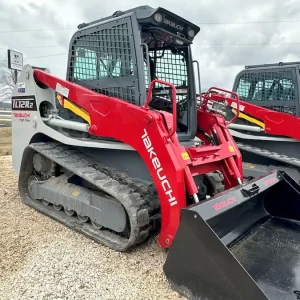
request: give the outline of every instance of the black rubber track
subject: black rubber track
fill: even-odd
[[[160,217],[159,212],[159,200],[154,189],[144,184],[133,180],[125,174],[112,170],[105,166],[100,165],[73,147],[54,142],[49,143],[35,143],[30,145],[25,149],[22,161],[19,178],[19,189],[21,198],[24,203],[42,213],[62,223],[68,227],[79,232],[100,243],[116,251],[126,251],[130,248],[145,241],[150,235],[152,231],[156,232],[158,228],[154,228],[157,221]],[[54,209],[52,205],[44,206],[42,202],[31,198],[28,189],[28,181],[34,170],[32,160],[36,151],[59,165],[87,181],[99,189],[105,192],[121,202],[127,213],[130,224],[130,231],[128,238],[121,235],[110,230],[98,230],[89,223],[81,223],[75,216],[69,216],[63,211],[58,211]]]

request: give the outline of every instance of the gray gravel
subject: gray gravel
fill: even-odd
[[[45,299],[99,299],[103,300],[110,299],[186,299],[169,289],[163,274],[162,267],[166,257],[164,250],[160,248],[154,239],[130,253],[123,253],[115,252],[88,239],[45,216],[41,215],[22,203],[18,195],[16,177],[11,165],[11,156],[0,156],[0,272],[0,300]]]

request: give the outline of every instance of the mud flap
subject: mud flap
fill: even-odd
[[[170,249],[164,267],[165,274],[172,288],[189,299],[217,300],[221,299],[240,300],[280,300],[295,300],[300,299],[300,187],[284,172],[274,172],[258,180],[254,180],[246,184],[219,194],[207,201],[201,202],[182,210],[181,215],[181,221],[176,236]]]

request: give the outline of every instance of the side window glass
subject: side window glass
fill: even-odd
[[[185,58],[182,56],[185,54],[176,54],[169,50],[149,50],[149,59],[154,65],[155,53],[157,57],[156,60],[155,72],[154,76],[159,79],[165,81],[169,82],[176,86],[176,88],[180,87],[181,88],[187,88],[187,70]],[[150,79],[148,74],[149,70],[145,59],[144,62],[144,68],[145,84],[148,88]],[[166,87],[158,83],[157,82],[156,87]],[[150,68],[152,66],[150,61]]]
[[[164,81],[170,82],[177,88],[183,88],[187,87],[187,68],[185,59],[184,54],[176,54],[169,50],[163,50],[165,51],[158,50],[156,54],[157,55],[156,68],[156,77]],[[154,54],[150,50],[150,56],[152,53],[152,57],[154,60]],[[156,86],[160,86],[159,84]]]
[[[293,80],[289,79],[282,79],[280,82],[281,86],[282,84],[281,100],[291,101],[295,100],[295,86]]]
[[[83,86],[87,86],[97,92],[113,97],[117,97],[134,104],[138,103],[140,95],[137,90],[138,84],[137,76],[136,72],[137,68],[136,54],[132,48],[134,41],[130,17],[124,17],[116,22],[114,21],[98,26],[91,27],[82,31],[78,31],[72,39],[72,53],[70,56],[70,66],[68,72],[68,79],[74,81]],[[129,80],[119,80],[125,78]]]
[[[288,70],[284,71],[280,70],[268,71],[259,71],[261,72],[255,71],[243,74],[240,79],[238,85],[237,92],[242,100],[253,101],[291,101],[295,100],[295,84],[293,81],[292,71]]]
[[[266,83],[262,80],[261,80],[257,82],[255,86],[254,94],[252,98],[252,100],[264,100],[265,96],[265,88],[264,83]]]
[[[108,56],[103,55],[97,58],[97,53],[91,50],[80,48],[76,52],[74,74],[74,78],[78,80],[91,80],[109,78],[116,78],[125,76],[134,75],[133,70],[133,66],[132,62],[128,63],[120,60],[121,59],[114,59]]]
[[[123,24],[124,25],[119,25],[114,28],[115,33],[110,33],[111,29],[106,29],[92,33],[88,36],[82,36],[77,38],[76,40],[74,60],[74,71],[73,75],[76,80],[89,80],[110,79],[130,76],[134,75],[134,65],[132,59],[131,51],[128,39],[129,39],[129,34],[127,29],[123,30],[127,25]]]
[[[242,100],[247,100],[248,98],[250,86],[251,85],[249,81],[246,80],[241,77],[238,84],[237,93]]]
[[[74,78],[77,80],[90,80],[97,79],[97,71],[96,67],[97,65],[97,61],[96,52],[82,48],[78,48],[76,51],[75,63],[74,74]]]
[[[99,57],[99,79],[106,78],[108,77],[108,70],[109,60],[105,57]]]
[[[293,79],[291,71],[281,71],[277,72],[272,72],[271,74],[273,78],[272,83],[268,87],[268,91],[267,100],[276,101],[290,101],[295,100],[294,85]]]

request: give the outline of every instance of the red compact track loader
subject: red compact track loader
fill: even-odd
[[[299,209],[300,193],[299,187],[285,172],[273,171],[261,178],[244,183],[241,154],[227,128],[237,117],[225,123],[224,114],[227,107],[223,104],[231,98],[214,99],[208,95],[198,107],[193,66],[199,64],[192,59],[191,44],[201,28],[165,9],[142,6],[124,12],[118,11],[111,16],[90,23],[80,24],[70,43],[66,80],[56,77],[49,70],[25,65],[20,75],[12,96],[13,165],[19,177],[19,193],[25,204],[108,247],[117,251],[128,251],[157,233],[159,246],[169,249],[164,272],[173,289],[190,299],[229,299],[236,300],[297,299],[300,288],[298,277],[300,273],[300,213]],[[237,111],[240,111],[238,94],[231,93],[232,98],[237,100]]]
[[[239,106],[240,110],[238,118],[234,123],[229,125],[230,131],[238,146],[242,154],[244,174],[246,178],[257,178],[266,174],[275,169],[285,171],[300,185],[300,85],[300,62],[290,62],[286,63],[280,62],[280,63],[246,66],[236,77],[233,86],[233,91],[239,94],[241,101]],[[229,107],[226,118],[231,119],[236,113],[236,100],[228,101]]]

